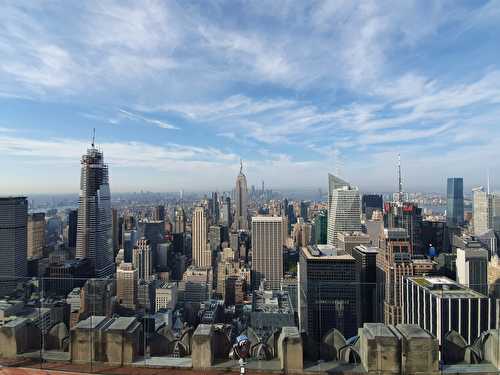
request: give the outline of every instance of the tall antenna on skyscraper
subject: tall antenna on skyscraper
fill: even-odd
[[[93,128],[92,141],[92,148],[95,148],[95,128]]]
[[[401,170],[401,156],[399,152],[398,155],[398,200],[402,202],[403,192],[402,173]]]
[[[243,164],[241,157],[240,160],[240,174],[242,174]]]
[[[488,167],[487,172],[487,193],[490,194],[490,171]]]

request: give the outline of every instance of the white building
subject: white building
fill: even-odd
[[[161,309],[167,309],[174,310],[177,303],[177,286],[173,283],[164,282],[157,285],[155,289],[155,311],[157,312]]]
[[[361,230],[361,206],[359,190],[348,183],[337,177],[329,174],[328,216],[327,243],[331,245],[338,246],[338,234],[341,232],[356,232]]]

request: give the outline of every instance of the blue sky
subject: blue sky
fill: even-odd
[[[0,193],[77,192],[79,184],[79,158],[89,145],[92,128],[96,128],[97,142],[109,164],[113,191],[225,190],[232,187],[242,157],[249,183],[258,185],[263,178],[267,185],[276,189],[326,187],[327,172],[337,172],[366,191],[395,190],[397,153],[402,153],[406,190],[444,190],[446,176],[464,176],[466,188],[485,184],[488,168],[494,184],[500,181],[500,108],[500,2],[470,1],[243,1],[134,1],[40,1],[4,1],[0,15],[0,152],[2,159]]]

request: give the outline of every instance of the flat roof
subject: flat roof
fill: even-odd
[[[108,328],[110,330],[127,330],[134,322],[135,324],[136,319],[135,317],[117,317],[113,322]]]
[[[408,278],[421,287],[427,289],[431,293],[440,298],[488,298],[482,294],[464,286],[446,277],[432,276],[427,277],[410,277]]]
[[[352,256],[341,250],[338,250],[335,246],[331,245],[311,245],[306,247],[302,247],[302,250],[306,258],[314,260],[355,260]]]

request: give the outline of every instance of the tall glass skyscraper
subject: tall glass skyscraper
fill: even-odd
[[[346,231],[348,232],[361,231],[361,204],[359,190],[351,185],[347,182],[333,175],[329,174],[328,218],[327,243],[330,245],[338,246],[338,233]]]
[[[93,145],[81,159],[81,176],[79,202],[76,253],[77,258],[86,258],[90,259],[95,270],[95,277],[104,277],[112,275],[114,271],[113,246],[112,219],[111,201],[108,177],[108,166],[104,163],[103,154]]]
[[[464,221],[464,205],[463,182],[463,178],[458,178],[448,178],[447,183],[447,220],[448,226],[455,226],[462,225]]]

